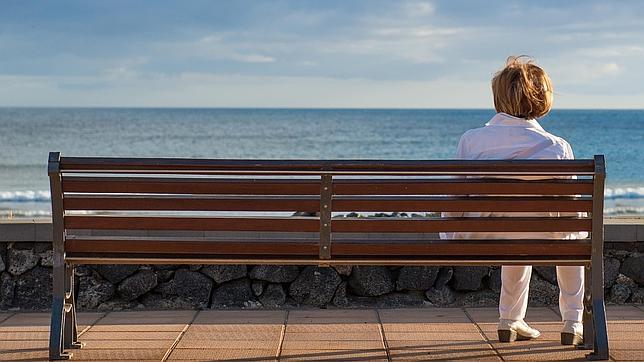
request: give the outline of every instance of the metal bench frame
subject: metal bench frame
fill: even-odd
[[[584,345],[578,347],[594,350],[587,359],[608,360],[608,340],[604,300],[603,245],[603,197],[605,177],[604,157],[600,155],[588,160],[519,160],[475,161],[453,160],[427,161],[338,160],[328,161],[292,160],[221,160],[61,157],[57,151],[49,154],[48,174],[50,178],[53,226],[53,296],[49,351],[50,360],[71,358],[69,350],[83,347],[78,340],[74,294],[74,266],[81,264],[265,264],[321,265],[584,265],[585,269]],[[75,236],[68,231],[76,229],[234,231],[294,231],[315,233],[317,238],[275,240],[265,237],[247,237],[244,241],[218,238],[110,237]],[[492,211],[515,212],[528,211],[535,208],[539,211],[587,211],[592,217],[518,217],[406,219],[332,218],[333,211]],[[574,232],[590,231],[590,238],[581,240],[394,240],[371,237],[376,234],[416,232],[422,235],[442,231],[544,232],[549,231]],[[141,217],[73,214],[74,210],[134,211],[207,211],[225,210],[306,211],[320,214],[312,217],[248,218],[241,224],[239,218],[176,216]],[[295,178],[268,182],[264,178],[287,175]],[[230,177],[236,175],[265,177],[241,181]],[[539,176],[541,181],[519,180],[526,176]],[[357,176],[363,180],[346,180],[346,176]],[[581,175],[584,180],[572,180],[573,175]],[[396,180],[371,178],[382,175]],[[144,191],[160,193],[164,196],[150,195]],[[425,181],[412,176],[431,177]],[[400,176],[413,178],[402,182]],[[167,178],[154,178],[161,173]],[[195,175],[209,177],[200,180]]]

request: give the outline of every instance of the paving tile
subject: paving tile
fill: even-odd
[[[525,320],[529,323],[536,322],[548,322],[559,321],[562,319],[554,311],[549,308],[543,307],[529,307],[527,311]],[[466,308],[467,312],[477,324],[482,323],[498,323],[499,319],[499,315],[498,308]]]
[[[469,341],[482,340],[483,338],[478,331],[466,331],[464,332],[460,331],[452,333],[438,332],[387,332],[386,330],[385,335],[386,341]]]
[[[477,340],[473,341],[462,341],[458,342],[452,341],[392,341],[388,342],[390,353],[392,360],[456,360],[460,359],[477,360],[483,360],[500,361],[497,355],[487,342]]]
[[[45,348],[33,348],[35,349],[23,350],[4,350],[0,351],[0,361],[26,361],[30,362],[35,361],[48,361],[48,350]]]
[[[89,360],[155,360],[160,361],[168,349],[162,348],[146,349],[142,348],[122,349],[94,349],[84,348],[73,351],[73,357],[72,361]]]
[[[211,325],[207,324],[192,324],[188,329],[188,333],[193,332],[210,332],[214,333],[219,332],[219,333],[234,332],[251,332],[255,331],[260,332],[276,332],[281,333],[283,326],[279,324],[215,324]]]
[[[635,306],[620,305],[620,306],[609,305],[606,308],[607,321],[625,321],[632,320],[640,322],[644,322],[644,311],[643,311]]]
[[[382,350],[358,350],[354,349],[346,350],[282,350],[280,357],[280,361],[361,361],[387,361],[386,351]]]
[[[644,349],[638,349],[634,350],[610,350],[609,355],[617,361],[644,361]]]
[[[184,323],[182,324],[153,324],[149,325],[143,324],[98,324],[91,327],[90,331],[95,332],[168,332],[172,331],[177,333],[182,331],[188,323]]]
[[[197,341],[202,340],[212,340],[216,341],[235,340],[266,340],[279,339],[281,335],[281,329],[277,329],[272,331],[258,331],[254,330],[236,331],[206,331],[204,332],[190,329],[182,336],[182,341],[187,340],[193,340]]]
[[[81,313],[77,313],[77,326],[79,330],[81,330],[93,324],[98,321],[101,317],[105,316],[106,313],[94,312],[79,312]]]
[[[90,329],[89,331],[83,334],[81,339],[82,341],[91,340],[104,340],[108,339],[117,340],[144,340],[165,339],[169,339],[174,340],[180,334],[177,332],[106,332],[94,332]]]
[[[171,347],[174,341],[169,339],[138,340],[118,339],[120,340],[104,339],[91,340],[87,339],[80,339],[84,344],[83,349],[140,349],[163,348],[167,349]]]
[[[46,348],[48,345],[48,340],[0,340],[0,351],[15,350],[29,350],[33,349]]]
[[[205,360],[214,361],[218,360],[249,361],[276,361],[277,351],[270,349],[263,350],[257,349],[190,349],[176,348],[171,353],[168,360]]]
[[[17,331],[49,331],[50,325],[50,313],[17,313],[3,321],[0,325],[0,332]]]
[[[504,360],[553,360],[557,361],[566,360],[585,360],[585,355],[589,352],[584,350],[578,350],[572,346],[562,346],[559,340],[553,341],[548,341],[539,339],[530,341],[518,341],[510,343],[500,343],[497,341],[491,341],[493,346]]]
[[[282,350],[347,350],[351,349],[366,350],[370,350],[385,349],[381,340],[353,340],[351,341],[337,340],[307,341],[285,340],[282,346]]]
[[[226,310],[211,310],[207,311],[201,311],[195,319],[194,324],[211,323],[220,323],[224,324],[229,323],[249,323],[253,324],[272,323],[283,323],[286,316],[286,311],[276,310],[254,310],[248,311]]]
[[[457,323],[383,323],[382,325],[386,335],[392,332],[435,332],[450,333],[473,332],[477,332],[478,330],[475,325],[469,322]]]
[[[336,324],[287,324],[286,329],[286,333],[315,332],[325,333],[344,332],[378,331],[380,330],[380,325],[375,323],[367,323],[363,324],[351,323],[348,324],[338,323]]]
[[[1,325],[3,321],[4,321],[13,315],[15,313],[0,313],[0,325]]]
[[[413,309],[409,310],[389,309],[379,310],[379,314],[380,318],[383,323],[470,323],[469,319],[462,309],[450,308],[444,309]]]
[[[272,349],[277,351],[279,347],[279,334],[276,338],[268,340],[209,340],[181,339],[176,348],[211,349]]]
[[[359,332],[333,332],[329,333],[317,332],[290,332],[285,334],[284,339],[286,341],[329,341],[333,340],[352,341],[362,341],[375,340],[380,341],[382,337],[379,329],[372,329],[374,330]]]
[[[49,331],[0,331],[0,340],[49,340]]]
[[[377,314],[375,310],[367,310],[359,309],[355,310],[347,309],[332,310],[326,309],[321,309],[319,310],[294,310],[289,312],[288,317],[288,321],[294,321],[300,319],[323,318],[341,318],[354,319],[377,320]]]

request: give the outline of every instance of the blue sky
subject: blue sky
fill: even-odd
[[[492,108],[489,79],[510,54],[529,54],[551,74],[556,90],[555,108],[644,108],[644,1],[339,1],[149,1],[0,1],[0,106],[274,107]]]

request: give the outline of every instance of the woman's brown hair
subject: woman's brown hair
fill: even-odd
[[[494,103],[496,111],[506,113],[512,116],[528,119],[533,119],[542,117],[550,111],[553,101],[553,87],[549,76],[543,69],[536,65],[530,57],[526,56],[510,56],[506,62],[506,66],[495,74],[492,80],[492,89],[494,97]]]

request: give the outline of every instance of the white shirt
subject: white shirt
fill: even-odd
[[[504,159],[574,159],[572,149],[568,142],[561,138],[551,134],[544,130],[536,120],[519,118],[503,113],[497,113],[484,127],[468,130],[461,137],[456,154],[457,159],[477,160]],[[506,238],[533,239],[575,239],[587,237],[587,233],[566,233],[528,232],[518,233],[464,232],[440,233],[441,239],[501,239]],[[580,216],[584,213],[577,213],[537,212],[528,214],[512,212],[468,212],[464,213],[444,212],[442,217],[479,217],[538,216],[544,217],[573,216]],[[552,178],[546,177],[527,176],[529,177],[515,177],[522,179],[529,179]]]

